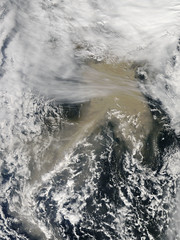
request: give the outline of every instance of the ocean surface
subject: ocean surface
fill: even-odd
[[[174,0],[103,0],[30,0],[0,0],[0,7],[0,212],[0,240],[155,240],[180,240],[180,235],[180,31],[180,0]]]

